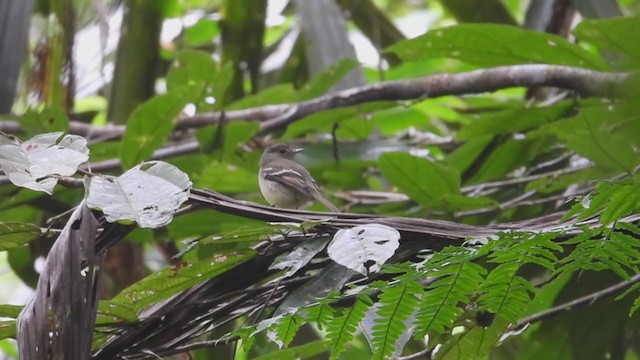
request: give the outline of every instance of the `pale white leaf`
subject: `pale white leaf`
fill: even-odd
[[[89,157],[89,151],[86,140],[82,137],[77,135],[65,135],[61,132],[53,132],[38,135],[22,143],[5,136],[0,136],[0,166],[11,182],[17,186],[28,188],[37,191],[41,191],[51,194],[58,180],[52,176],[70,176],[76,173],[79,165],[87,161]]]
[[[316,239],[308,240],[299,245],[292,251],[278,256],[270,266],[269,269],[278,269],[280,270],[288,268],[287,272],[284,275],[285,278],[291,276],[304,266],[319,252],[324,248],[328,241],[328,238],[318,238]]]
[[[186,174],[173,165],[159,161],[152,161],[138,165],[116,178],[103,176],[95,177],[91,179],[87,195],[87,203],[89,207],[102,210],[108,222],[125,221],[136,221],[141,228],[156,228],[164,226],[171,222],[176,211],[188,198],[192,183]]]
[[[339,230],[334,237],[327,249],[328,254],[331,259],[337,263],[365,275],[372,272],[377,272],[381,267],[395,252],[399,245],[400,232],[388,226],[377,224],[366,224],[356,226],[352,228]]]

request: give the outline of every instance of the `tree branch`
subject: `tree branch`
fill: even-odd
[[[217,124],[221,121],[226,122],[240,120],[261,122],[260,134],[265,134],[284,127],[308,115],[322,111],[376,101],[392,101],[413,100],[451,95],[471,94],[489,92],[512,87],[528,87],[547,86],[572,90],[584,96],[609,96],[622,95],[628,81],[638,77],[638,73],[609,73],[573,67],[537,64],[504,66],[453,74],[437,74],[411,79],[381,82],[353,88],[325,95],[312,99],[296,103],[269,105],[245,109],[205,113],[179,119],[176,129],[196,128]],[[124,126],[112,126],[105,129],[71,121],[70,132],[88,136],[121,136],[124,132]],[[1,121],[0,130],[14,134],[20,130],[18,123],[11,121]]]
[[[624,281],[596,292],[576,299],[522,319],[509,327],[509,330],[513,331],[521,329],[526,325],[554,317],[560,314],[574,309],[578,307],[590,305],[606,297],[615,295],[630,287],[636,283],[640,282],[640,274],[637,274],[627,281]]]

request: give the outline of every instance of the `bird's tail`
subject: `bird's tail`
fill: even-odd
[[[316,194],[316,200],[323,204],[323,205],[329,209],[333,212],[342,212],[338,208],[320,194]]]

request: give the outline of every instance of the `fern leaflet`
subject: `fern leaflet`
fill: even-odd
[[[422,337],[428,332],[444,333],[463,312],[459,305],[469,303],[469,296],[478,290],[479,285],[482,284],[486,270],[482,267],[472,262],[468,261],[448,264],[439,271],[435,273],[439,278],[431,284],[422,299],[416,322],[418,336]]]
[[[373,328],[373,359],[383,359],[394,351],[397,341],[408,326],[405,321],[417,309],[422,292],[422,286],[414,282],[404,282],[384,289],[379,298],[379,307],[377,313],[379,318],[374,321],[376,325]]]
[[[372,304],[371,300],[368,296],[360,295],[353,306],[347,310],[343,316],[335,318],[327,327],[328,331],[327,337],[331,342],[333,350],[331,354],[331,359],[336,359],[344,349],[345,346],[353,337],[357,327],[365,315],[368,309]]]
[[[508,321],[515,321],[526,309],[526,307],[531,299],[531,293],[535,292],[534,287],[525,279],[515,274],[521,265],[517,262],[508,262],[500,265],[491,271],[482,285],[481,290],[482,294],[478,300],[482,310],[489,311]]]

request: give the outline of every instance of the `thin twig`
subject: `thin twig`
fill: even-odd
[[[474,193],[486,189],[521,184],[544,178],[552,178],[577,172],[584,169],[591,167],[591,165],[578,166],[570,167],[548,172],[532,175],[497,181],[484,183],[463,187],[461,188],[461,192],[466,193]]]
[[[407,360],[420,359],[424,359],[426,360],[431,359],[431,350],[429,349],[425,349],[423,350],[407,356],[397,357],[392,358],[392,359],[397,360]]]
[[[590,305],[606,297],[615,295],[630,287],[636,283],[640,282],[640,274],[637,274],[627,281],[624,281],[596,292],[576,299],[541,312],[532,315],[522,319],[508,328],[512,331],[520,329],[529,324],[551,318],[579,307]]]

